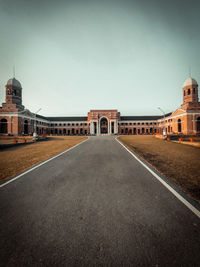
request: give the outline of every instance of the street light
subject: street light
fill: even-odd
[[[164,137],[166,135],[165,126],[165,113],[159,106],[158,109],[162,112],[164,116],[164,119],[163,132]]]
[[[35,115],[34,126],[34,130],[33,137],[36,138],[37,137],[36,128],[36,117],[37,113],[41,110],[41,108],[37,110],[34,115]]]

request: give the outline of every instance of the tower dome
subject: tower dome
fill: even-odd
[[[198,86],[197,82],[194,78],[190,77],[191,78],[186,79],[183,85],[183,88],[187,86],[191,86],[195,85]]]
[[[14,78],[10,79],[9,79],[7,83],[7,86],[11,86],[17,88],[21,88],[22,89],[21,83],[16,79]]]

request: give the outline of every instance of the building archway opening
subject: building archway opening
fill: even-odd
[[[197,132],[200,133],[200,117],[198,117],[196,121],[197,127]]]
[[[6,134],[7,132],[8,134],[8,128],[7,124],[8,124],[6,119],[1,119],[0,126],[0,133]]]
[[[100,122],[100,133],[103,134],[107,134],[108,132],[108,122],[107,117],[106,119],[105,117],[101,119]]]
[[[181,132],[182,128],[181,130],[182,127],[181,126],[181,119],[178,119],[178,132]]]
[[[28,121],[26,119],[24,122],[24,134],[27,135],[28,133]]]

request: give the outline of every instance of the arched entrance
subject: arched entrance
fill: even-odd
[[[181,130],[181,119],[178,119],[178,132],[181,132],[182,128]]]
[[[106,117],[102,117],[104,118],[101,118],[100,123],[100,133],[103,134],[107,134],[108,132],[108,121]]]
[[[199,134],[200,132],[200,117],[198,117],[196,121],[197,131]]]
[[[0,133],[2,133],[6,134],[8,132],[7,121],[6,119],[1,119],[0,126]]]
[[[26,119],[24,122],[24,134],[28,134],[28,121]]]

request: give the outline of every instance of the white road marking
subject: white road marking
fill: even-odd
[[[89,140],[89,136],[88,138],[80,143],[79,143],[76,145],[62,152],[61,153],[54,156],[43,162],[42,162],[28,170],[15,177],[0,185],[0,189],[1,188],[14,181],[18,179],[24,175],[43,165],[52,160],[58,157],[71,150],[80,145]]]
[[[117,140],[130,154],[146,168],[153,176],[157,179],[173,194],[186,206],[198,217],[200,218],[200,211],[197,209],[183,197],[169,185],[157,174],[152,170],[142,161],[132,152],[121,142],[116,137],[115,140]]]

